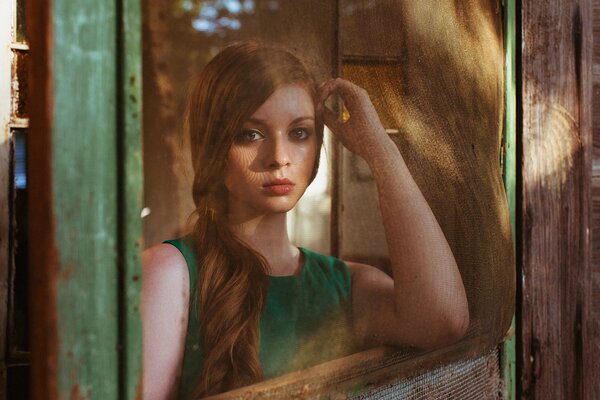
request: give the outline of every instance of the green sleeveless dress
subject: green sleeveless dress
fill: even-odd
[[[299,247],[304,256],[304,262],[300,275],[290,276],[270,276],[266,303],[260,318],[260,342],[259,355],[265,378],[269,379],[277,376],[351,354],[358,350],[352,331],[351,320],[351,276],[347,265],[342,261],[333,257],[319,254]],[[194,301],[197,296],[197,264],[192,235],[178,239],[165,241],[174,246],[183,254],[188,266],[190,277],[190,306],[179,398],[187,398],[196,383],[202,367],[203,355],[197,312]]]

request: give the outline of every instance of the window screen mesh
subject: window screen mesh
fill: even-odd
[[[395,399],[418,400],[459,399],[463,400],[488,399],[502,398],[502,383],[499,372],[498,353],[496,349],[486,354],[452,363],[429,371],[415,377],[400,380],[389,385],[379,387],[351,398],[354,400],[390,400]]]
[[[494,1],[482,0],[470,2],[438,1],[394,1],[368,2],[356,0],[343,0],[342,5],[342,75],[367,90],[387,130],[432,209],[450,245],[461,272],[467,293],[471,319],[469,338],[477,337],[479,352],[492,348],[501,340],[510,323],[514,311],[515,269],[507,202],[500,165],[504,110],[504,57],[501,7]],[[343,149],[340,159],[338,226],[340,254],[342,258],[377,265],[389,272],[387,248],[378,203],[376,187],[365,161]]]

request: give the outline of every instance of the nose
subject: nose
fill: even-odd
[[[290,165],[291,161],[290,147],[288,142],[282,138],[278,135],[270,140],[269,148],[267,152],[267,163],[269,167],[274,168],[279,168],[285,166]]]

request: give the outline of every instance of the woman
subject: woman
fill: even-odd
[[[178,396],[205,396],[252,383],[363,349],[384,344],[432,348],[458,341],[468,328],[469,314],[464,288],[454,257],[435,218],[395,146],[383,128],[365,90],[338,78],[318,86],[305,66],[290,51],[246,41],[226,47],[202,70],[189,102],[188,123],[195,174],[193,192],[198,220],[190,236],[153,246],[144,252],[143,308],[144,398],[160,399]],[[324,122],[344,146],[364,159],[371,167],[377,186],[394,278],[371,266],[336,259],[293,246],[287,235],[286,213],[292,209],[316,174]],[[340,96],[351,116],[345,123],[323,104],[330,95]]]

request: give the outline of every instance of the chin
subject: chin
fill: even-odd
[[[294,207],[296,203],[292,204],[286,205],[279,205],[273,206],[268,208],[267,212],[274,213],[286,213],[292,210]]]
[[[297,203],[299,199],[294,199],[282,197],[278,198],[273,198],[269,199],[268,204],[265,204],[265,211],[272,213],[286,213],[293,209]]]

